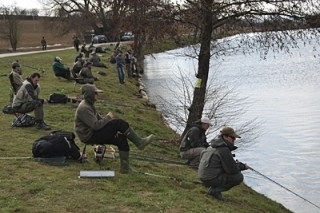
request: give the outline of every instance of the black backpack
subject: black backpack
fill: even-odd
[[[33,143],[32,150],[33,157],[38,158],[49,158],[64,157],[71,158],[75,160],[80,160],[81,156],[80,152],[80,148],[76,145],[74,141],[75,137],[75,134],[71,132],[63,131],[54,131],[48,135],[42,137],[37,140]]]
[[[64,104],[68,102],[68,97],[64,94],[54,93],[50,95],[49,100],[48,102],[51,103],[62,103]]]

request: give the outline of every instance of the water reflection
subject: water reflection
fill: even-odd
[[[251,107],[247,109],[246,118],[252,118],[259,117],[260,120],[265,121],[262,126],[265,134],[261,135],[256,144],[240,151],[236,156],[241,156],[241,160],[272,179],[319,206],[320,206],[320,161],[318,136],[320,127],[320,97],[319,93],[320,87],[320,71],[319,59],[314,55],[317,55],[312,46],[307,46],[294,50],[291,55],[275,53],[265,60],[261,60],[258,54],[247,56],[239,54],[227,56],[220,60],[215,60],[211,63],[220,65],[215,67],[218,71],[217,81],[224,82],[227,78],[228,84],[236,85],[237,89],[244,97],[248,96],[253,103]],[[148,89],[149,97],[153,98],[155,94],[162,94],[164,98],[172,99],[172,94],[163,87],[164,83],[170,81],[172,74],[180,71],[187,72],[193,77],[197,64],[194,60],[173,56],[177,54],[183,54],[184,48],[155,55],[156,58],[146,56],[145,77],[144,81]],[[249,171],[245,171],[245,183],[257,191],[278,202],[293,211],[299,213],[314,213],[320,210],[293,194],[260,176]]]

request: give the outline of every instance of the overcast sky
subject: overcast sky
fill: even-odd
[[[3,6],[8,7],[16,4],[16,6],[22,9],[31,9],[35,8],[40,9],[42,8],[42,4],[39,3],[39,0],[0,0],[0,6]],[[41,0],[40,1],[41,3]]]

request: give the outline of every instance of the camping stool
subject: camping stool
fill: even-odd
[[[106,146],[104,145],[99,145],[102,146],[102,149],[96,151],[102,152],[97,154],[95,150],[95,162],[99,164],[99,167],[101,171],[102,169],[102,163],[106,149]],[[83,165],[86,161],[85,162],[86,153],[85,155],[86,150],[86,146],[89,145],[93,145],[94,147],[94,144],[85,144],[83,149],[81,159],[82,159],[81,162]]]

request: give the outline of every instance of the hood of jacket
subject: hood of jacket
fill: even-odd
[[[214,139],[211,140],[211,145],[213,148],[224,147],[228,147],[230,151],[233,151],[237,149],[238,147],[234,145],[227,141],[223,140],[224,139],[220,136],[222,135],[219,135],[218,138]]]
[[[93,105],[96,100],[95,99],[95,93],[96,89],[95,86],[94,86],[90,84],[86,84],[82,86],[81,89],[85,101]]]

